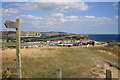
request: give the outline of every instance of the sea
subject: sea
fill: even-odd
[[[116,42],[120,42],[120,34],[89,34],[88,36],[90,40],[93,40],[101,42],[107,42],[112,40],[116,40]]]

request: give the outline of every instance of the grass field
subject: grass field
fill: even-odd
[[[8,43],[2,43],[2,48],[15,48],[16,47],[16,43],[15,42],[13,43],[6,42]],[[28,45],[40,45],[42,43],[21,43],[21,46]]]
[[[55,75],[56,69],[61,68],[62,70],[62,77],[65,78],[94,78],[98,77],[101,78],[105,77],[105,75],[104,70],[106,69],[105,66],[105,61],[107,61],[111,63],[113,63],[117,65],[118,60],[117,57],[116,57],[111,54],[110,55],[106,53],[105,54],[98,51],[100,49],[97,47],[88,47],[90,48],[82,47],[46,47],[42,47],[38,48],[33,48],[23,49],[21,50],[22,60],[22,77],[25,78],[56,78],[56,73]],[[3,62],[3,68],[8,67],[15,67],[16,65],[15,54],[15,50],[3,50],[2,54]],[[99,71],[98,74],[93,73],[91,70],[97,66],[98,66],[101,68],[95,71]],[[116,75],[114,76],[116,77],[118,74],[115,72]]]

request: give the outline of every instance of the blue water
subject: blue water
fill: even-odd
[[[90,38],[88,39],[97,41],[101,42],[105,42],[113,40],[117,40],[115,41],[120,42],[120,34],[100,34],[96,35],[98,34],[92,35],[92,34],[87,36]]]

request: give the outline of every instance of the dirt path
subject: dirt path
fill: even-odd
[[[119,68],[118,70],[117,67],[110,66],[110,64],[106,62],[102,63],[104,64],[104,67],[103,67],[100,65],[96,65],[96,67],[91,69],[92,73],[98,75],[97,79],[98,78],[106,78],[106,71],[107,69],[111,70],[112,74],[112,78],[119,78],[118,75]]]

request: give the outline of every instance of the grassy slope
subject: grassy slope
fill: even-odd
[[[58,48],[51,47],[53,48],[33,48],[25,49],[21,50],[22,56],[22,69],[23,77],[27,78],[56,78],[56,76],[57,75],[53,74],[56,70],[58,68],[62,68],[63,78],[93,78],[97,76],[97,75],[92,74],[90,70],[98,64],[101,64],[99,65],[103,66],[103,61],[106,60],[112,62],[117,63],[117,59],[114,59],[109,56],[105,54],[101,54],[97,52],[95,48],[82,48],[78,47],[64,48],[60,47],[62,48],[56,47]],[[15,51],[13,50],[8,50],[10,51],[5,50],[4,52],[3,50],[3,67],[15,67],[15,63],[14,58],[15,60]]]

